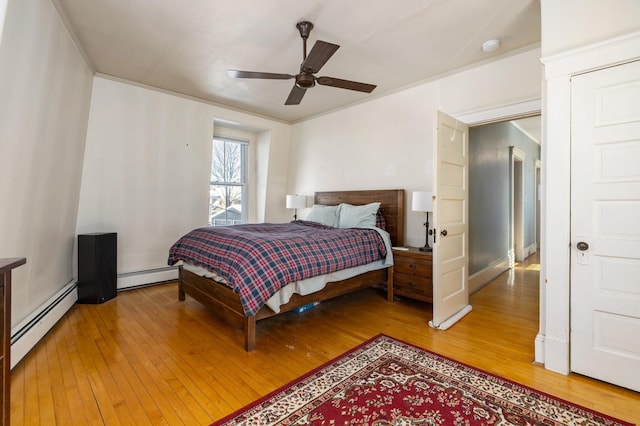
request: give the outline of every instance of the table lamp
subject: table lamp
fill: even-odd
[[[426,234],[425,232],[426,238],[425,245],[419,248],[420,251],[427,252],[431,252],[433,248],[429,247],[428,241],[429,229],[429,212],[433,211],[433,193],[424,191],[414,191],[412,198],[412,210],[426,212],[426,223],[425,221]]]
[[[299,195],[286,195],[286,208],[290,209],[294,209],[294,220],[297,220],[297,209],[306,207],[306,195]]]

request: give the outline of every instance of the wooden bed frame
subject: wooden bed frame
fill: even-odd
[[[187,294],[218,313],[231,323],[241,326],[244,331],[244,341],[246,351],[254,351],[256,343],[256,321],[276,315],[269,307],[263,306],[254,316],[246,317],[239,297],[231,288],[207,278],[199,276],[184,269],[180,265],[179,272],[179,300],[184,301]],[[364,191],[350,191],[316,192],[314,198],[314,204],[335,205],[342,203],[361,205],[373,202],[380,202],[384,210],[387,231],[391,234],[392,246],[403,246],[404,232],[404,190],[366,190]],[[345,280],[329,283],[320,291],[304,296],[295,293],[288,303],[280,307],[280,314],[311,303],[326,300],[375,285],[387,283],[390,267],[365,273]]]

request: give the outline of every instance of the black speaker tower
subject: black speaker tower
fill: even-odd
[[[117,233],[94,233],[78,235],[78,303],[93,304],[100,304],[115,297],[117,292]]]

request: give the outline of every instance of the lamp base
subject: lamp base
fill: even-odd
[[[427,210],[426,215],[426,222],[424,223],[425,229],[425,246],[419,248],[420,251],[425,252],[432,252],[432,248],[428,246],[429,242],[429,213]]]

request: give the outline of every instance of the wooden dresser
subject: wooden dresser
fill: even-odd
[[[9,425],[10,403],[10,386],[11,382],[10,377],[10,353],[11,347],[10,343],[11,337],[11,278],[12,270],[17,267],[26,263],[26,258],[10,258],[8,259],[0,259],[0,309],[2,310],[0,317],[2,323],[0,327],[1,339],[1,349],[0,358],[2,366],[0,376],[1,381],[0,392],[0,400],[2,404],[1,425]]]
[[[417,248],[411,247],[407,247],[408,250],[393,249],[394,265],[388,280],[388,300],[393,301],[393,295],[402,296],[432,303],[433,299],[432,272],[432,252],[422,252]]]

